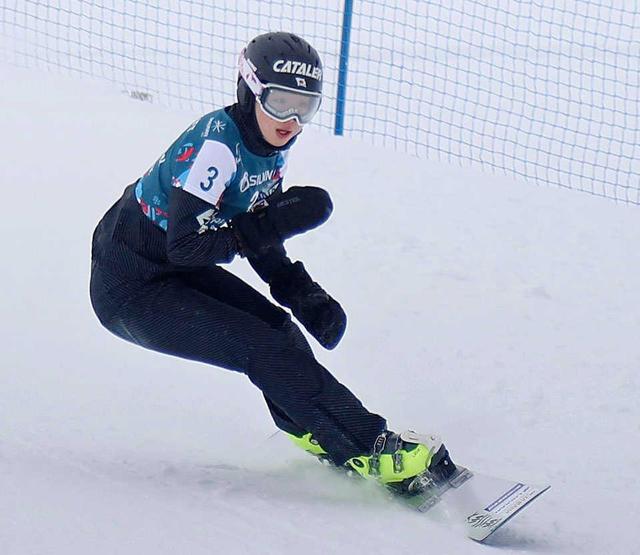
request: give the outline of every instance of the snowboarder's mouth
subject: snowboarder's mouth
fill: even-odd
[[[276,134],[277,132],[278,137],[282,138],[286,138],[291,135],[292,132],[288,130],[284,129],[278,129],[280,128],[276,129]]]

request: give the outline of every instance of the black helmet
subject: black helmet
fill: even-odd
[[[250,111],[256,99],[265,111],[276,120],[283,121],[295,118],[302,124],[309,122],[320,106],[322,87],[322,65],[318,52],[303,39],[291,33],[275,32],[256,36],[240,54],[237,94],[240,106],[246,111]]]

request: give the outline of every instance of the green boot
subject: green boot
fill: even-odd
[[[373,478],[386,485],[408,487],[417,476],[428,470],[437,478],[448,479],[457,469],[451,460],[445,447],[441,440],[435,435],[420,435],[410,431],[399,434],[384,430],[377,439],[372,454],[354,457],[348,460],[346,464],[354,471],[365,478]]]
[[[322,459],[326,458],[328,454],[313,437],[311,433],[307,433],[302,436],[297,436],[288,432],[284,432],[294,444],[315,456]]]

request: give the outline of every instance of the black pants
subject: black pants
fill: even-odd
[[[218,266],[188,271],[166,268],[161,271],[144,272],[142,258],[126,246],[104,244],[116,240],[107,230],[113,227],[107,218],[121,218],[126,211],[112,209],[98,227],[94,239],[91,285],[91,297],[94,310],[105,327],[118,336],[146,348],[244,373],[263,393],[276,425],[286,431],[297,434],[310,431],[338,465],[353,456],[369,453],[377,436],[385,426],[384,419],[367,411],[358,399],[315,359],[306,339],[287,313],[237,277]],[[121,268],[135,268],[139,279],[126,279],[119,288],[112,285],[123,277],[113,274]],[[147,220],[134,225],[154,225]],[[130,255],[135,262],[124,261]]]

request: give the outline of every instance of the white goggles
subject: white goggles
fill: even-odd
[[[302,91],[280,85],[272,84],[264,85],[257,77],[249,61],[244,57],[244,50],[239,57],[239,71],[241,76],[247,84],[266,113],[274,119],[280,122],[284,122],[294,119],[301,125],[310,122],[317,112],[321,103],[321,93]]]

